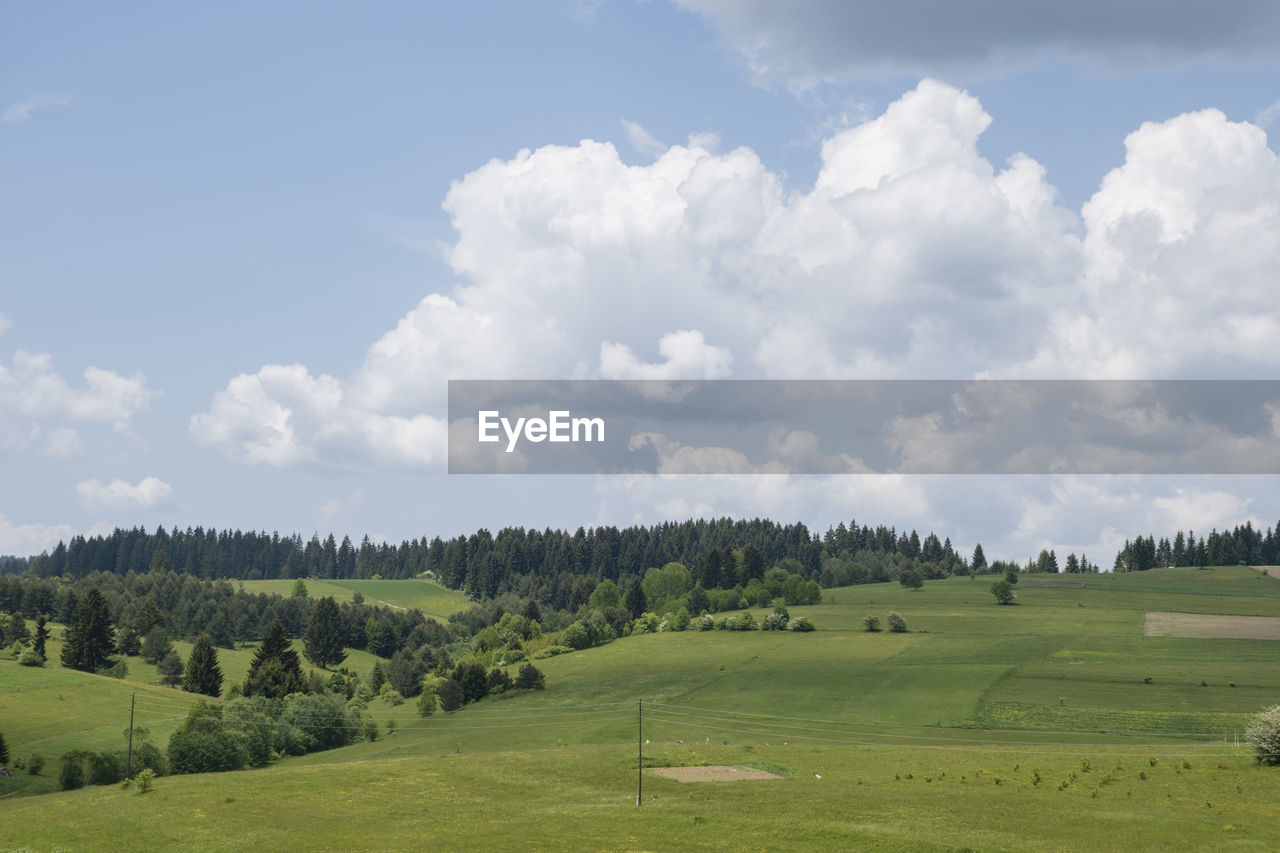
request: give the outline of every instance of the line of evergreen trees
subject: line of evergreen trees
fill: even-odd
[[[1143,571],[1159,567],[1178,567],[1218,565],[1280,565],[1280,522],[1273,528],[1255,529],[1250,521],[1226,531],[1219,532],[1215,529],[1198,539],[1194,530],[1176,532],[1172,539],[1165,537],[1157,540],[1151,535],[1126,541],[1116,556],[1113,570],[1118,571]]]
[[[82,578],[94,574],[146,573],[161,552],[174,570],[202,579],[341,578],[411,578],[428,571],[446,586],[483,598],[533,584],[536,599],[556,609],[574,609],[572,578],[620,579],[628,575],[640,577],[650,568],[678,561],[688,566],[705,589],[742,585],[784,559],[793,560],[806,579],[820,579],[826,561],[870,554],[936,567],[943,576],[966,570],[966,560],[932,532],[925,536],[891,527],[840,523],[819,537],[802,523],[782,524],[763,519],[737,520],[723,519],[670,522],[652,526],[578,528],[575,532],[507,527],[494,535],[484,528],[466,536],[373,544],[366,535],[358,547],[347,537],[313,535],[306,543],[300,536],[198,528],[147,531],[143,528],[117,529],[107,536],[76,536],[26,563],[14,562],[11,568],[44,577]]]
[[[157,663],[166,656],[164,647],[148,651],[165,638],[194,638],[207,633],[214,646],[225,648],[264,637],[272,624],[279,621],[288,637],[304,637],[315,652],[317,665],[338,663],[341,647],[365,649],[387,658],[402,646],[416,648],[424,643],[443,644],[451,638],[446,627],[415,612],[352,601],[339,604],[330,599],[245,592],[227,581],[208,581],[160,568],[140,574],[93,574],[75,581],[27,575],[0,577],[0,615],[4,636],[19,640],[15,627],[25,618],[47,618],[76,629],[75,636],[91,638],[87,646],[65,645],[62,652],[62,665],[86,671],[101,670],[110,654],[140,654]],[[325,630],[310,634],[318,610]]]

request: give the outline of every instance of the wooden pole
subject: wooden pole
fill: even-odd
[[[643,718],[642,705],[642,699],[638,699],[637,760],[637,785],[636,806],[640,806],[642,801],[642,769],[643,765],[642,754],[642,722]]]
[[[136,700],[136,693],[131,693],[131,703],[130,718],[128,738],[128,745],[126,779],[132,779],[132,747],[134,720],[134,712]]]

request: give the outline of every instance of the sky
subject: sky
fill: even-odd
[[[449,476],[445,464],[448,379],[1268,379],[1280,365],[1280,168],[1273,139],[1280,122],[1280,8],[1269,2],[1080,2],[1052,7],[1015,0],[875,2],[860,0],[552,0],[542,3],[0,3],[0,554],[35,554],[71,536],[134,526],[239,528],[397,540],[516,525],[571,528],[727,515],[804,522],[819,530],[848,519],[932,531],[995,557],[1023,559],[1044,547],[1085,553],[1106,566],[1125,537],[1280,519],[1280,488],[1272,475]]]

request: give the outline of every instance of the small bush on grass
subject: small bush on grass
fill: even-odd
[[[534,689],[541,690],[545,688],[545,676],[539,669],[531,664],[525,664],[518,672],[515,682],[515,687],[523,689]]]
[[[1273,766],[1280,765],[1280,705],[1276,705],[1261,712],[1252,719],[1246,731],[1246,739],[1254,749],[1257,764]]]
[[[906,633],[908,628],[904,618],[894,611],[889,615],[888,620],[891,632],[900,633]]]

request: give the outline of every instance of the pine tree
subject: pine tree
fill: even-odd
[[[243,691],[245,696],[262,695],[272,698],[282,698],[292,693],[305,692],[305,682],[302,675],[299,658],[286,635],[283,623],[278,619],[271,623],[251,663]]]
[[[86,672],[94,672],[110,663],[110,655],[115,646],[113,629],[107,602],[97,587],[92,587],[77,601],[61,656],[62,666]]]
[[[46,651],[46,642],[49,636],[49,631],[47,627],[47,620],[44,615],[39,615],[36,620],[36,628],[33,641],[33,649],[43,658],[47,658]]]
[[[987,564],[984,552],[980,543],[975,545],[971,563],[971,567],[974,574],[982,573],[985,569]]]
[[[314,664],[323,668],[341,663],[347,657],[344,648],[347,631],[340,611],[334,598],[328,596],[320,598],[313,611],[307,627],[304,639],[304,652],[308,660]]]
[[[196,640],[186,665],[182,680],[182,688],[188,692],[216,697],[220,695],[223,676],[211,638],[207,633],[202,633]]]

